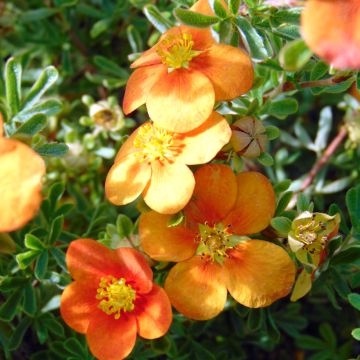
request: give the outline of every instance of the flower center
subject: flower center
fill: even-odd
[[[230,226],[226,227],[221,223],[216,224],[212,227],[207,224],[199,224],[199,234],[197,235],[196,240],[199,244],[196,253],[198,255],[205,256],[211,259],[213,262],[216,261],[221,264],[223,264],[224,258],[228,256],[228,250],[232,249],[238,244],[242,241],[247,240],[247,237],[240,236],[230,233]]]
[[[174,154],[173,144],[174,142],[174,138],[172,134],[165,130],[157,127],[154,125],[149,123],[140,128],[136,137],[133,144],[136,149],[137,147],[140,151],[136,154],[140,157],[141,161],[147,161],[151,162],[157,160],[164,161],[165,159],[169,159],[173,158]]]
[[[325,245],[327,240],[327,235],[323,233],[326,228],[326,224],[320,221],[310,220],[309,222],[298,226],[295,233],[296,239],[304,244],[303,248],[312,254],[316,253],[321,252]]]
[[[126,312],[130,312],[134,310],[134,301],[136,297],[136,292],[131,286],[127,284],[124,278],[117,279],[111,276],[101,278],[97,292],[96,299],[100,300],[98,307],[108,315],[114,314],[114,319],[119,319],[121,315],[121,311]]]
[[[200,51],[193,50],[194,42],[191,35],[184,33],[186,34],[173,35],[169,35],[163,40],[159,44],[157,50],[158,55],[162,58],[162,62],[168,66],[168,71],[171,72],[176,69],[189,67],[189,62],[195,57],[199,55],[202,52]]]

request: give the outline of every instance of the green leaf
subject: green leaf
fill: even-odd
[[[257,60],[259,61],[264,60],[270,57],[268,53],[263,39],[260,35],[247,19],[238,15],[235,20],[235,24],[237,27],[247,48],[250,53],[253,60]]]
[[[128,72],[124,69],[114,62],[103,56],[98,55],[94,57],[94,63],[97,67],[105,72],[109,73],[109,74],[123,79],[127,79],[129,76]]]
[[[19,323],[17,326],[10,339],[9,346],[9,350],[14,350],[18,348],[22,342],[25,334],[27,330],[30,326],[32,322],[32,319],[28,317],[24,317]]]
[[[291,184],[291,180],[290,179],[286,179],[278,183],[274,186],[274,189],[275,193],[280,193],[285,191],[289,188]]]
[[[61,215],[57,217],[52,221],[49,236],[49,243],[52,244],[56,242],[59,238],[63,228],[64,222],[64,217],[65,216]]]
[[[139,53],[143,51],[143,41],[141,35],[138,30],[135,26],[131,24],[127,28],[127,37],[132,50],[135,53]]]
[[[219,22],[219,18],[214,16],[210,16],[188,10],[178,8],[174,10],[174,14],[178,20],[187,25],[196,27],[201,28],[206,28],[210,26]]]
[[[332,112],[330,107],[325,107],[325,108],[321,110],[319,122],[317,135],[316,136],[315,143],[317,150],[321,150],[325,149],[327,144],[329,135],[332,127]]]
[[[67,268],[65,258],[65,254],[59,249],[55,247],[54,247],[50,249],[50,252],[53,257],[58,265],[66,272],[68,271]]]
[[[260,154],[260,155],[257,159],[262,165],[267,166],[272,166],[274,162],[273,158],[272,157],[269,153],[264,152]]]
[[[36,313],[37,309],[37,304],[35,290],[31,283],[29,283],[25,286],[24,290],[23,307],[25,312],[30,315],[34,315]]]
[[[309,210],[310,202],[308,197],[303,193],[299,193],[297,199],[297,210],[300,214],[301,213],[305,211]]]
[[[276,209],[276,215],[280,215],[286,208],[291,200],[293,196],[293,192],[292,191],[288,191],[283,194],[282,195],[278,201],[278,203]]]
[[[40,252],[31,250],[32,251],[29,251],[16,255],[16,261],[18,262],[20,269],[24,269],[30,265],[39,255],[39,253]]]
[[[285,119],[288,115],[296,113],[298,110],[298,102],[294,99],[290,98],[286,98],[284,99],[272,101],[269,103],[267,111],[268,111],[268,114],[276,117],[280,119]]]
[[[27,135],[32,136],[36,134],[45,128],[47,124],[47,120],[45,115],[43,114],[36,114],[24,123],[16,130],[14,134],[23,134]]]
[[[335,334],[332,328],[329,323],[322,323],[319,327],[319,332],[330,348],[334,349],[335,350],[337,346],[337,339]]]
[[[356,234],[360,234],[360,185],[358,185],[358,186],[349,190],[346,194],[346,203],[349,213],[352,225],[354,230]]]
[[[20,111],[21,91],[21,84],[22,68],[20,62],[14,58],[10,58],[6,63],[5,68],[5,80],[6,98],[8,106],[11,112],[12,116],[16,115]]]
[[[44,249],[44,245],[40,239],[32,234],[29,233],[25,235],[25,239],[24,243],[27,248],[33,250],[40,250],[40,251]]]
[[[360,311],[360,294],[352,293],[348,295],[348,299],[351,305],[359,311]]]
[[[350,175],[349,177],[345,177],[334,181],[327,184],[318,188],[316,188],[316,193],[319,194],[330,194],[334,193],[339,192],[345,189],[353,182],[353,179]]]
[[[21,288],[16,288],[6,300],[0,307],[0,319],[2,319],[7,321],[11,321],[14,317],[16,313],[17,307],[22,297],[22,293],[23,289]]]
[[[228,16],[228,14],[221,1],[219,0],[213,0],[213,10],[216,16],[220,17],[221,18],[227,18]]]
[[[49,200],[51,209],[55,210],[56,207],[58,202],[61,198],[65,190],[65,186],[64,183],[60,182],[56,182],[58,183],[53,184],[50,189],[48,198]]]
[[[280,135],[280,129],[278,127],[274,126],[267,126],[266,129],[266,135],[268,139],[269,140],[273,140],[279,137]]]
[[[253,332],[260,329],[264,324],[264,319],[265,321],[264,314],[264,310],[262,309],[251,309],[248,316],[246,326],[247,324],[247,328],[252,332]]]
[[[21,110],[14,118],[14,120],[21,122],[25,122],[32,118],[34,115],[39,114],[43,114],[47,116],[55,115],[56,114],[61,111],[62,107],[62,103],[57,100],[50,99],[52,100],[47,100],[39,104],[26,109]]]
[[[91,38],[95,39],[110,28],[112,24],[112,19],[108,18],[106,18],[98,21],[93,25],[90,31],[90,34]]]
[[[228,6],[232,14],[236,15],[238,12],[240,6],[241,0],[228,0]]]
[[[60,11],[58,9],[44,8],[46,7],[28,11],[24,13],[20,16],[20,21],[23,23],[37,22],[37,21],[45,19],[50,17],[54,15]]]
[[[130,218],[127,216],[123,214],[119,214],[117,218],[116,225],[117,231],[121,239],[122,238],[130,238],[133,231],[133,224]]]
[[[51,86],[57,81],[58,77],[58,72],[56,68],[51,65],[43,70],[38,79],[32,87],[28,94],[24,100],[23,104],[23,110],[27,109],[34,105]]]
[[[42,145],[39,147],[35,148],[35,151],[42,156],[60,157],[65,155],[68,151],[68,147],[66,144],[62,143],[50,143]]]
[[[48,252],[49,251],[46,250],[42,251],[36,263],[36,265],[34,271],[35,277],[40,280],[43,279],[46,273],[48,265]]]
[[[144,13],[147,18],[152,24],[156,29],[162,33],[164,32],[173,26],[173,25],[168,19],[164,17],[155,5],[148,5],[144,7]]]
[[[287,71],[295,72],[301,70],[306,64],[310,59],[313,53],[307,46],[302,39],[298,39],[293,41],[286,44],[281,50],[279,54],[279,61],[282,67]]]
[[[191,348],[192,350],[195,354],[195,359],[198,360],[205,360],[203,359],[212,360],[216,360],[216,358],[213,354],[212,352],[211,352],[202,345],[199,343],[195,341],[192,341],[191,344]]]
[[[348,264],[358,261],[360,258],[360,246],[353,246],[349,248],[336,254],[331,260],[331,264],[333,265],[337,265]]]
[[[296,341],[298,346],[301,348],[308,350],[321,350],[326,349],[328,345],[321,340],[317,338],[312,336],[302,335]]]
[[[172,215],[168,221],[167,227],[175,227],[179,225],[183,222],[185,217],[183,212],[181,211],[177,213],[173,215]]]
[[[271,226],[278,232],[280,236],[285,237],[287,237],[291,229],[291,225],[292,223],[290,219],[280,216],[282,217],[274,217],[271,221]]]
[[[360,328],[357,328],[353,330],[352,331],[351,333],[352,335],[356,340],[360,341]]]

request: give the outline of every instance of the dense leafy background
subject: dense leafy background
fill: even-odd
[[[349,359],[359,353],[359,326],[359,295],[355,295],[360,285],[360,187],[355,187],[360,181],[360,104],[347,93],[351,85],[358,82],[356,73],[336,72],[311,54],[299,37],[299,7],[276,9],[257,0],[244,0],[238,13],[239,1],[228,1],[235,15],[228,17],[218,5],[215,17],[203,17],[186,11],[192,0],[13,0],[0,3],[0,56],[3,76],[0,80],[0,109],[7,121],[7,132],[25,141],[45,157],[47,164],[47,176],[44,188],[45,199],[39,215],[23,229],[9,235],[0,234],[0,359],[91,359],[84,337],[75,333],[64,324],[59,316],[59,294],[71,280],[65,266],[64,255],[69,242],[80,237],[94,237],[113,247],[137,241],[136,222],[142,203],[116,208],[104,199],[104,180],[116,152],[132,128],[146,119],[145,108],[125,120],[121,131],[97,124],[88,116],[91,102],[108,99],[114,107],[121,103],[130,63],[139,53],[155,43],[161,33],[177,21],[202,27],[212,25],[222,42],[247,46],[256,65],[255,88],[247,95],[228,103],[219,104],[219,109],[232,122],[237,115],[256,115],[264,121],[270,141],[266,153],[253,162],[232,153],[229,158],[234,170],[257,169],[266,173],[274,184],[279,200],[273,228],[268,228],[265,234],[276,242],[289,221],[299,212],[313,206],[316,211],[342,212],[341,235],[330,242],[330,256],[319,271],[311,294],[297,303],[284,299],[265,309],[249,310],[229,300],[225,312],[210,322],[192,322],[177,314],[168,336],[156,341],[138,341],[131,358],[142,359],[158,357],[174,359],[247,359]],[[342,130],[340,145],[313,175],[311,170]],[[20,80],[11,76],[22,67],[20,106],[15,107],[5,92],[20,86]],[[158,283],[162,282],[167,269],[167,264],[157,264],[154,269]],[[37,81],[34,92],[38,95],[27,107],[31,87]],[[13,242],[17,243],[15,254],[7,253]],[[352,129],[349,138],[343,129]]]

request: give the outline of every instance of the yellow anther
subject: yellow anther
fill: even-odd
[[[203,256],[209,257],[212,261],[216,261],[222,264],[224,260],[224,258],[228,256],[227,252],[238,244],[242,241],[247,240],[247,238],[235,235],[231,233],[229,227],[225,227],[220,222],[212,227],[207,224],[199,224],[199,233],[196,239],[199,244],[197,250],[197,254]]]
[[[147,161],[151,162],[157,160],[163,161],[167,159],[170,160],[174,157],[175,151],[173,146],[174,144],[174,139],[172,134],[165,130],[159,128],[152,124],[148,123],[139,129],[138,133],[133,143],[134,147],[138,149],[137,156],[139,156],[141,161]]]
[[[161,41],[157,48],[157,52],[162,59],[163,63],[168,66],[168,71],[170,72],[176,69],[184,68],[188,68],[190,61],[201,53],[200,51],[193,50],[194,42],[191,35],[184,33],[186,34],[172,35],[168,35],[165,39]]]
[[[111,276],[101,278],[97,292],[96,299],[100,300],[98,307],[108,315],[114,314],[114,319],[119,319],[121,315],[121,312],[130,312],[134,310],[134,301],[136,297],[136,292],[131,286],[127,284],[124,278],[118,279],[112,276]]]

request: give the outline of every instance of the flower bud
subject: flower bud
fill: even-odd
[[[266,130],[261,121],[252,116],[248,116],[239,119],[232,124],[232,136],[230,141],[232,146],[234,150],[242,156],[250,158],[255,158],[259,156],[264,151],[265,147],[267,141]]]
[[[120,107],[118,104],[112,105],[106,100],[102,100],[91,105],[89,113],[90,113],[90,117],[94,120],[95,124],[107,130],[115,131],[121,129],[125,124],[124,117]]]

